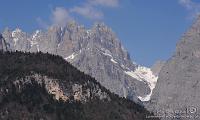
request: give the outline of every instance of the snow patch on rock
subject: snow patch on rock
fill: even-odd
[[[22,30],[18,28],[16,29],[12,32],[12,36],[13,38],[17,36],[17,34],[22,32]]]
[[[37,29],[34,35],[33,33],[32,40],[36,40],[38,38],[36,37],[40,37],[39,36],[40,31],[38,30]]]
[[[18,28],[14,30],[11,35],[13,39],[14,43],[14,46],[16,46],[17,42],[19,39],[17,36],[18,36],[18,34],[22,32],[19,28]]]
[[[73,60],[78,54],[72,53],[74,54],[72,54],[69,56],[65,58],[65,60],[69,60],[69,59]]]
[[[119,62],[117,62],[112,58],[111,57],[111,62],[114,62],[112,63],[117,64]]]
[[[151,69],[146,67],[140,66],[139,65],[135,71],[124,71],[125,73],[126,74],[140,81],[146,82],[149,86],[151,90],[150,94],[143,97],[139,96],[137,97],[142,101],[149,101],[151,97],[153,89],[155,88],[157,82],[158,76],[155,76],[151,70]]]
[[[101,50],[102,54],[111,58],[110,61],[115,64],[119,63],[115,60],[114,60],[113,56],[112,56],[110,51],[103,48]]]

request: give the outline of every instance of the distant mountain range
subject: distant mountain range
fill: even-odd
[[[157,81],[157,73],[153,73],[150,68],[147,68],[136,64],[131,60],[128,52],[123,46],[112,30],[102,23],[98,23],[94,25],[91,29],[86,29],[85,27],[74,22],[70,22],[65,26],[58,26],[54,25],[50,27],[47,31],[38,30],[31,34],[24,32],[18,28],[13,31],[7,28],[6,28],[2,34],[4,38],[7,50],[12,51],[38,52],[40,51],[46,53],[62,56],[64,59],[72,64],[80,70],[90,75],[112,92],[117,94],[122,97],[130,99],[136,102],[145,101],[149,101],[153,90]]]

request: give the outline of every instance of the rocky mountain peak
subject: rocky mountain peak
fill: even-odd
[[[103,32],[112,32],[111,28],[109,28],[109,27],[104,24],[106,23],[100,22],[96,22],[96,24],[95,22],[92,28],[92,29],[97,30]]]
[[[174,55],[167,61],[160,72],[157,84],[155,89],[154,89],[151,101],[151,105],[150,110],[152,106],[155,111],[156,112],[161,111],[162,113],[170,111],[169,115],[175,115],[182,120],[187,120],[190,118],[181,118],[188,115],[192,116],[191,120],[195,119],[194,116],[199,114],[200,102],[199,96],[200,86],[199,82],[200,76],[200,41],[200,19],[197,19],[195,23],[192,26],[184,35],[181,40],[177,45],[176,51]],[[190,109],[194,110],[194,113],[187,112],[184,110],[187,110]],[[176,113],[176,111],[184,111],[180,113]]]
[[[18,33],[19,34],[23,32],[22,31],[20,28],[16,28],[13,32],[12,30],[12,37],[16,37]]]
[[[112,31],[113,30],[104,24],[106,23],[95,23],[91,29],[91,31],[97,35],[102,35],[106,36],[104,35],[109,36],[111,37],[107,38],[107,40],[112,40],[114,39],[109,39],[113,37],[114,38],[116,38],[116,34]]]
[[[112,53],[112,56],[117,58],[121,60],[122,61],[126,60],[126,61],[130,60],[130,56],[128,52],[125,49],[118,38],[117,37],[115,33],[110,29],[112,28],[110,28],[103,23],[95,23],[92,29],[91,28],[91,33],[90,37],[93,43],[93,46],[97,48],[102,48],[108,52]]]
[[[185,33],[179,43],[177,44],[176,53],[177,56],[181,56],[186,57],[191,56],[196,57],[200,57],[200,47],[199,49],[200,42],[200,38],[199,40],[200,34],[200,17],[199,17],[189,30]]]
[[[110,90],[120,96],[126,97],[137,102],[139,101],[137,96],[145,97],[151,93],[150,83],[146,81],[152,81],[150,80],[145,80],[146,78],[151,79],[153,77],[145,77],[145,75],[151,75],[149,74],[143,74],[137,73],[137,75],[142,75],[143,80],[139,80],[131,74],[126,74],[136,71],[138,65],[133,63],[130,58],[129,54],[115,34],[112,30],[103,23],[99,23],[94,25],[91,29],[86,29],[85,27],[74,22],[71,22],[64,26],[54,25],[50,27],[47,31],[42,31],[38,30],[30,34],[23,32],[19,29],[9,32],[4,32],[3,36],[4,36],[6,41],[10,46],[11,51],[19,50],[17,51],[36,52],[42,51],[41,52],[54,54],[62,56],[66,60],[72,64],[80,70],[88,74],[97,79],[97,81]],[[11,36],[13,32],[13,37]]]

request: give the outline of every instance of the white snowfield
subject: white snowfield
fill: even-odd
[[[139,96],[137,97],[142,101],[149,101],[151,97],[153,89],[155,88],[157,82],[158,76],[154,75],[151,69],[146,67],[140,66],[139,65],[135,71],[131,71],[128,67],[127,69],[124,65],[121,65],[121,67],[125,68],[130,71],[124,71],[125,73],[126,74],[140,81],[147,83],[149,86],[149,87],[151,90],[150,94],[147,95],[143,97]],[[105,55],[110,57],[111,59],[110,58],[111,62],[113,62],[115,64],[119,63],[117,62],[113,59],[113,57],[109,51],[102,49],[105,52],[101,52]],[[136,64],[134,61],[133,64]]]
[[[151,90],[150,94],[144,97],[138,96],[138,98],[142,101],[149,101],[151,97],[153,89],[155,88],[157,82],[158,76],[155,76],[151,70],[152,69],[145,67],[141,66],[137,66],[139,67],[134,71],[124,71],[126,74],[140,81],[147,82]]]

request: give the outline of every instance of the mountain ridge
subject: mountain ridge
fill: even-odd
[[[20,50],[18,51],[34,52],[43,51],[41,52],[54,54],[62,56],[66,60],[71,63],[80,70],[85,72],[90,75],[94,77],[104,86],[113,92],[121,96],[140,102],[137,97],[146,97],[151,94],[152,89],[150,86],[149,80],[137,80],[137,78],[133,77],[134,72],[139,66],[133,63],[130,58],[129,53],[125,49],[121,43],[112,30],[102,23],[96,23],[91,29],[87,29],[83,26],[79,25],[75,22],[72,22],[63,27],[57,26],[56,25],[52,26],[46,31],[37,30],[31,34],[26,33],[19,29],[12,31],[6,29],[3,33],[6,42],[9,43],[9,47],[11,51]],[[156,77],[151,81],[157,81]],[[143,76],[142,72],[139,74]],[[145,72],[151,72],[150,70]]]

